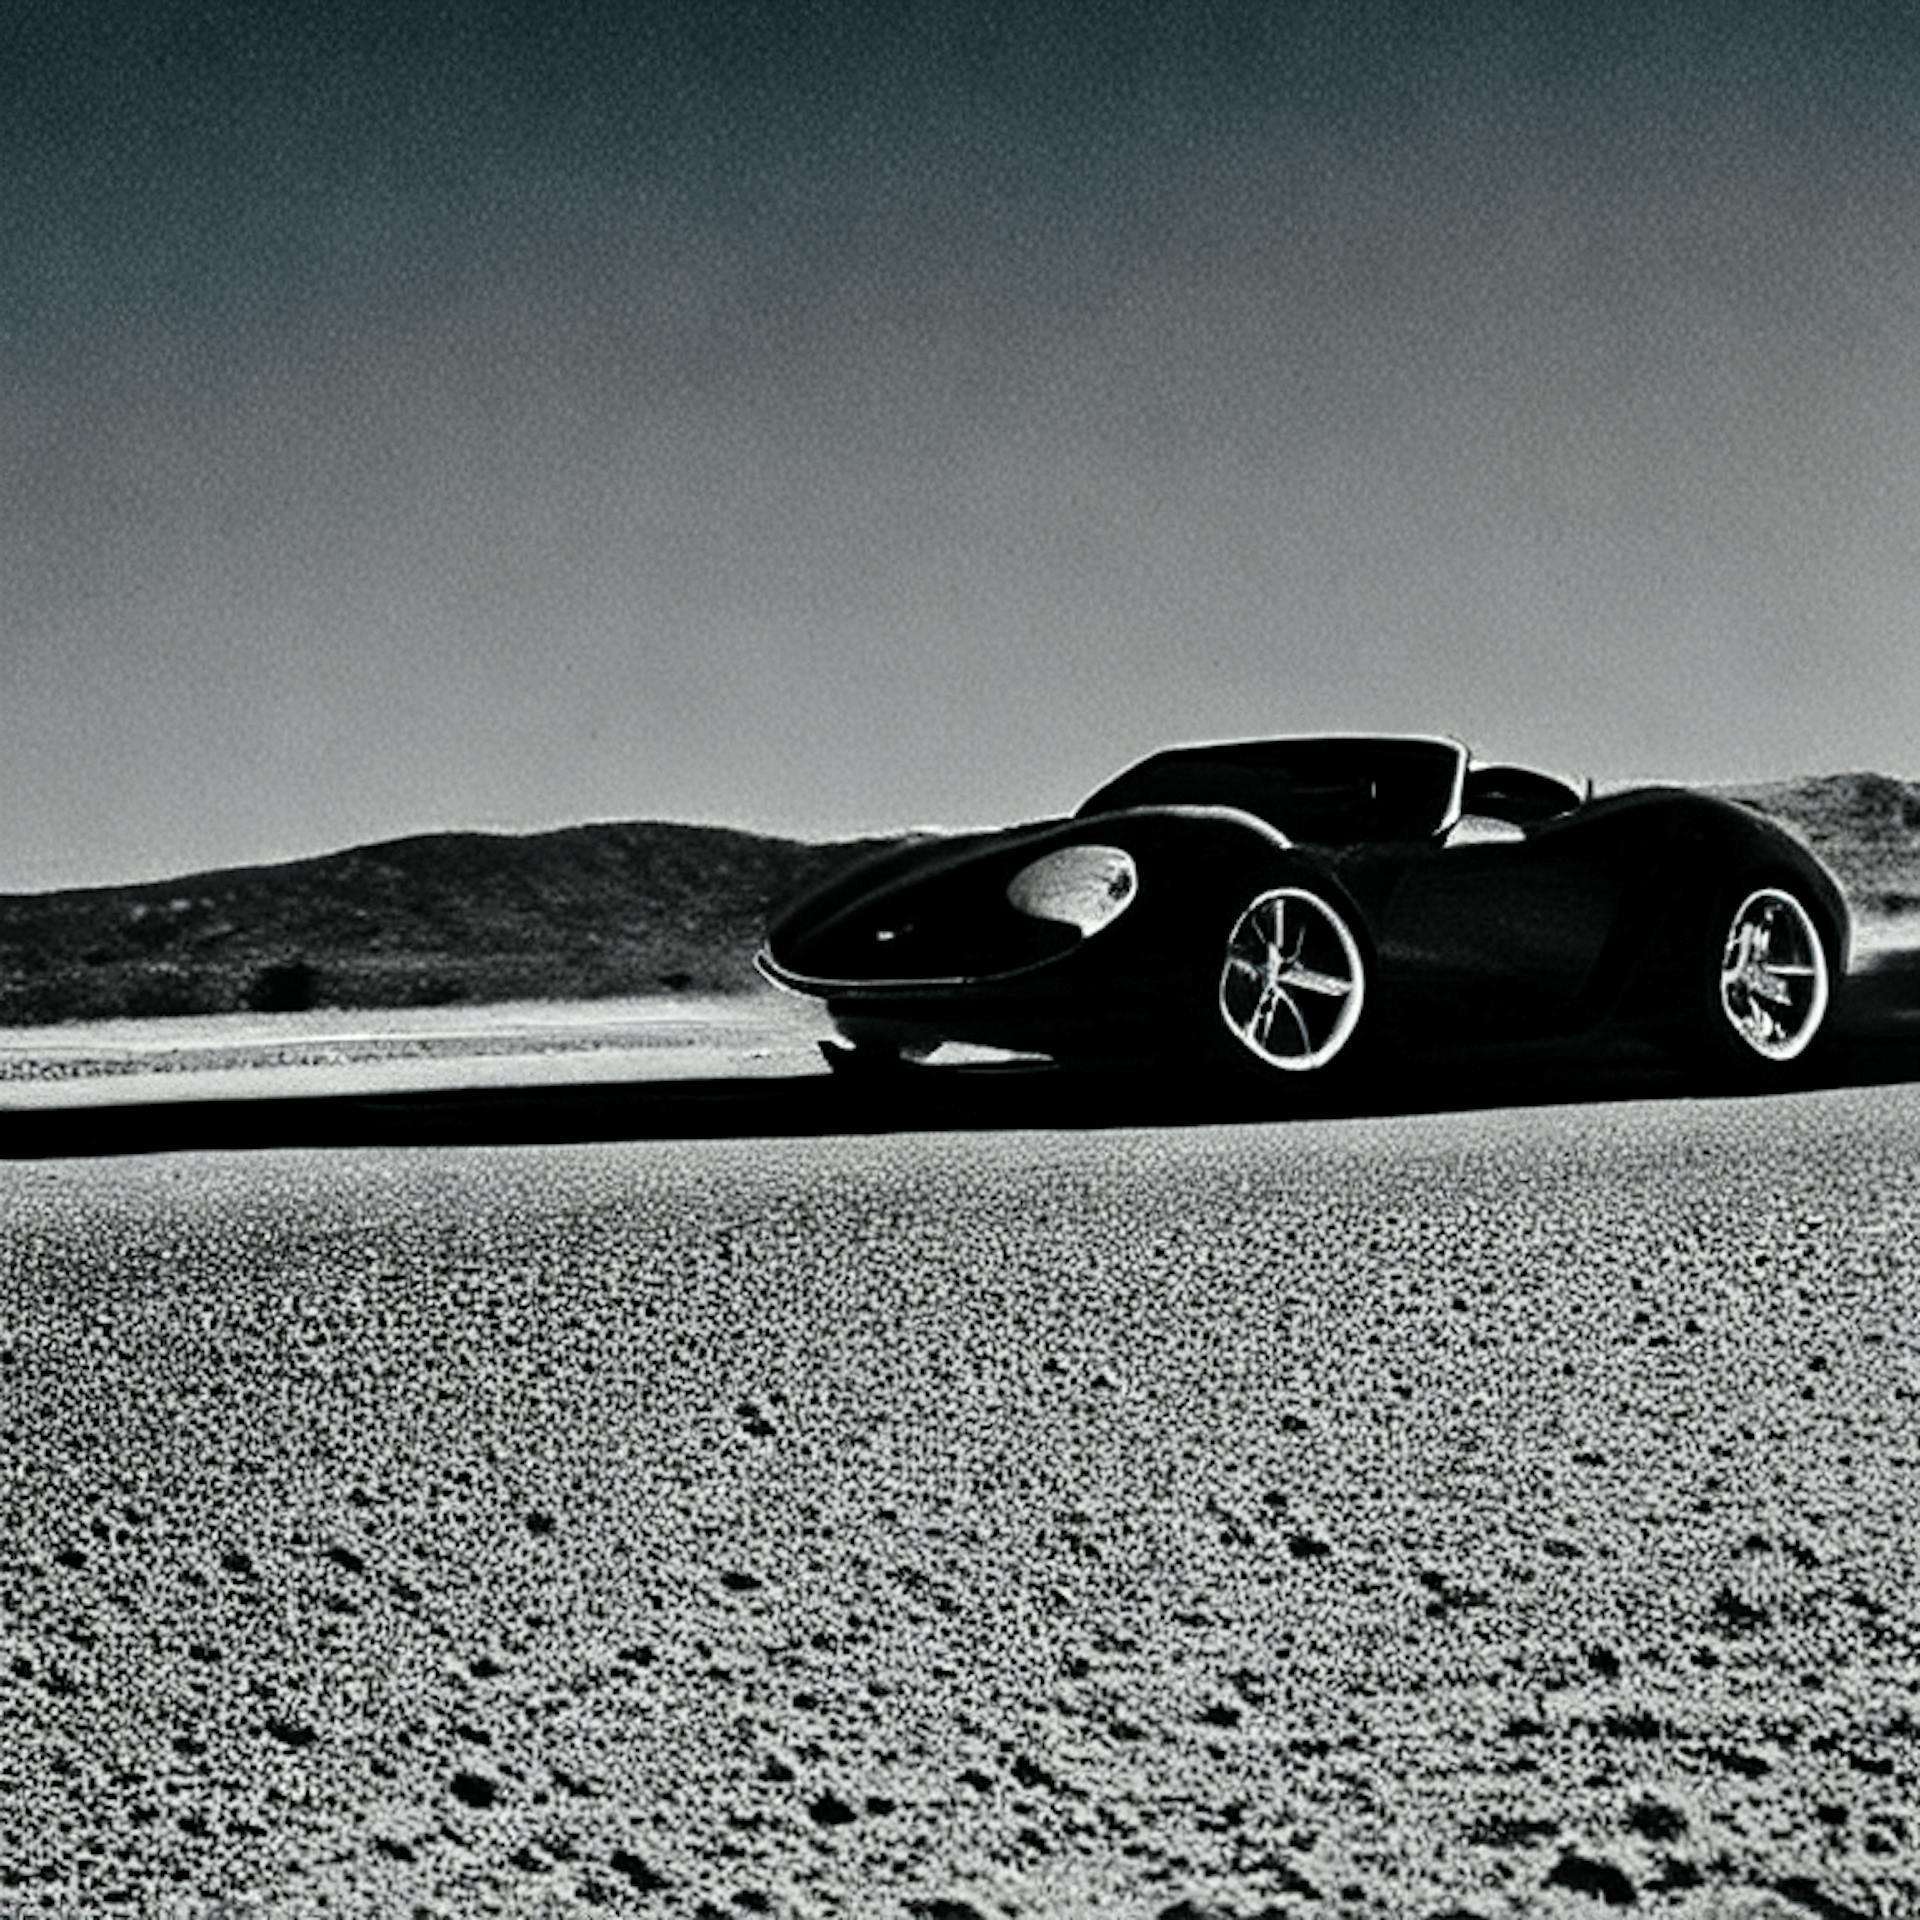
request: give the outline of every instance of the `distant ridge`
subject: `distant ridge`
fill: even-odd
[[[771,908],[850,861],[917,835],[816,844],[718,827],[630,821],[530,834],[454,833],[406,838],[299,861],[192,874],[171,881],[0,898],[0,1026],[137,1015],[292,1009],[316,1005],[369,1008],[529,998],[580,999],[653,993],[739,991],[754,985],[751,957]],[[1711,789],[1759,808],[1801,833],[1838,874],[1858,914],[1869,917],[1920,911],[1920,785],[1873,773],[1844,773]]]
[[[21,1025],[80,1018],[332,1006],[373,1007],[748,989],[756,980],[750,961],[771,906],[851,860],[896,843],[893,838],[814,844],[717,827],[631,821],[528,834],[454,833],[410,837],[283,864],[212,871],[138,885],[0,897],[0,1025]]]
[[[1836,873],[1856,913],[1870,918],[1920,911],[1920,784],[1873,772],[1847,772],[1709,789],[1753,806],[1797,831]]]

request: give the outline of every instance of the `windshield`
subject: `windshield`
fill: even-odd
[[[1080,818],[1132,807],[1175,804],[1230,806],[1256,815],[1295,841],[1343,846],[1373,840],[1427,840],[1444,833],[1458,816],[1467,753],[1459,743],[1440,739],[1397,736],[1313,736],[1171,749],[1129,768],[1092,794],[1076,812]]]

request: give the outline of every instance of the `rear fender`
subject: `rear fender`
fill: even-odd
[[[1588,818],[1615,842],[1615,856],[1634,879],[1627,905],[1602,969],[1613,1002],[1628,1022],[1655,1030],[1686,1022],[1699,970],[1724,931],[1717,923],[1735,895],[1769,883],[1789,885],[1805,900],[1826,944],[1836,987],[1848,968],[1852,936],[1851,913],[1838,883],[1811,849],[1778,822],[1735,801],[1682,789],[1649,789],[1595,803]]]

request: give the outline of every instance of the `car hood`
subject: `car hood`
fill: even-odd
[[[777,982],[811,991],[842,984],[925,984],[1005,977],[1059,958],[1134,916],[1132,907],[1087,929],[1020,908],[1008,887],[1025,866],[1051,852],[1073,846],[1117,846],[1143,871],[1153,868],[1155,897],[1172,898],[1204,878],[1207,852],[1287,849],[1290,843],[1271,826],[1235,809],[1171,805],[1051,818],[1004,829],[899,845],[833,876],[777,913],[760,956],[761,969]]]
[[[1017,826],[949,836],[928,833],[853,862],[797,897],[782,904],[769,926],[768,943],[778,945],[784,936],[824,925],[848,910],[900,891],[942,881],[985,860],[1016,859],[1030,848],[1035,856],[1063,836],[1061,831],[1086,825],[1064,817]]]
[[[910,965],[911,971],[968,972],[985,963],[986,955],[971,951],[985,939],[1002,948],[1008,921],[1030,929],[1004,902],[1005,883],[1028,861],[1060,844],[1094,838],[1085,823],[1063,818],[978,833],[917,840],[855,863],[780,909],[770,924],[761,958],[770,974],[804,979],[862,977],[883,960],[874,943],[891,939],[893,927],[915,926],[936,951],[911,961],[905,948],[885,955],[886,964]],[[1021,963],[1043,958],[1058,944],[1058,930],[1039,929],[1042,936],[1031,953],[1021,946],[1010,957]]]

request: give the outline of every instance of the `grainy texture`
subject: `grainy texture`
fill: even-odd
[[[633,1911],[890,1915],[1596,1914],[1895,1915],[1915,1912],[1920,1656],[1920,1097],[1895,1087],[1747,1103],[1668,1103],[1160,1132],[177,1157],[0,1168],[7,1460],[0,1910],[407,1914]]]

